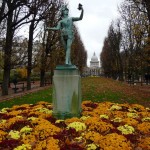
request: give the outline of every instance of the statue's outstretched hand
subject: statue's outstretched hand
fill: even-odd
[[[79,3],[78,8],[79,10],[83,10],[83,8],[82,4]]]

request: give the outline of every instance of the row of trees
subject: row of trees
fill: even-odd
[[[64,64],[64,58],[65,54],[62,46],[60,40],[60,34],[58,30],[58,32],[48,31],[46,29],[47,26],[52,26],[50,27],[56,26],[57,22],[61,19],[61,8],[64,3],[64,0],[6,0],[2,0],[2,3],[0,5],[0,30],[1,46],[3,53],[0,54],[3,59],[1,66],[3,70],[3,75],[2,92],[3,96],[8,94],[8,87],[10,79],[10,71],[17,66],[26,66],[27,70],[27,89],[30,90],[31,88],[31,78],[32,70],[36,68],[40,73],[41,86],[44,86],[45,72],[50,70],[52,75],[54,69],[57,64]],[[75,33],[75,39],[73,44],[72,57],[72,61],[78,66],[81,72],[86,63],[87,54],[81,39],[78,31],[76,27],[74,27],[76,32]],[[18,37],[17,33],[21,31],[24,26],[28,32],[28,38],[24,38]],[[79,56],[76,60],[75,56]],[[36,37],[36,42],[34,41]]]
[[[101,55],[100,55],[102,66],[104,70],[104,74],[107,76],[112,77],[115,79],[119,77],[120,80],[124,79],[123,78],[123,73],[128,76],[128,77],[132,75],[137,76],[139,75],[150,74],[150,1],[148,0],[125,0],[121,5],[119,8],[119,13],[120,11],[121,16],[120,20],[118,20],[110,25],[107,37],[105,38],[103,47]]]

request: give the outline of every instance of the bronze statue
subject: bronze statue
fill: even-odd
[[[71,50],[71,46],[74,38],[73,23],[75,21],[77,21],[82,20],[83,16],[83,8],[81,4],[79,4],[78,9],[82,11],[81,12],[80,17],[70,17],[68,16],[69,8],[68,10],[67,5],[65,5],[63,6],[61,12],[62,10],[62,20],[59,21],[57,26],[52,28],[48,27],[47,29],[54,30],[60,30],[61,32],[61,39],[63,43],[66,53],[65,62],[65,64],[71,65],[71,60],[70,56]]]

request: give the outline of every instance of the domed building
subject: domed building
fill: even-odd
[[[90,68],[99,68],[99,63],[98,58],[95,53],[95,51],[91,59],[90,64]]]
[[[100,64],[98,58],[95,53],[95,51],[91,59],[90,63],[90,67],[88,67],[84,68],[83,76],[101,76],[102,75],[102,71],[100,67]]]

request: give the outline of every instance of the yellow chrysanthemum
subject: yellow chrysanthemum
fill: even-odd
[[[23,133],[27,134],[31,132],[33,129],[28,126],[23,127],[20,131],[20,133],[24,134]]]
[[[103,119],[109,119],[109,116],[105,115],[100,115],[100,118]]]
[[[56,120],[55,123],[59,123],[64,122],[64,120]]]
[[[127,125],[117,127],[118,130],[122,132],[122,134],[128,135],[129,134],[133,134],[135,130],[133,127],[126,124]]]
[[[7,120],[3,119],[1,121],[0,119],[0,124],[3,124],[7,122],[5,121]]]
[[[78,122],[74,122],[70,123],[67,127],[68,128],[73,128],[77,131],[82,131],[86,130],[86,125],[84,123]]]
[[[121,110],[123,108],[120,106],[115,104],[111,106],[110,110],[112,111],[117,110]]]
[[[138,111],[134,110],[136,109],[130,108],[127,110],[131,113],[136,113]]]
[[[97,149],[97,145],[92,143],[93,144],[88,144],[87,146],[87,150],[96,150]]]
[[[31,145],[27,144],[22,144],[22,145],[15,148],[13,149],[16,150],[31,150],[32,149]]]
[[[139,117],[137,113],[127,113],[127,116],[133,118],[138,118]]]
[[[73,122],[82,122],[79,118],[75,117],[67,119],[66,118],[65,122],[67,125]]]
[[[37,108],[36,110],[42,113],[48,114],[52,114],[53,111],[46,108]]]
[[[38,119],[37,117],[31,117],[27,118],[28,121],[32,121]]]
[[[7,113],[7,111],[11,108],[4,108],[0,110],[0,113]]]
[[[18,115],[15,117],[22,119],[23,119],[23,116],[19,115]]]
[[[146,117],[142,119],[142,122],[150,122],[150,117]]]
[[[117,117],[113,119],[110,121],[117,122],[122,122],[122,118]]]
[[[15,139],[19,139],[20,137],[20,132],[19,131],[11,130],[8,135],[11,137],[9,138]]]

